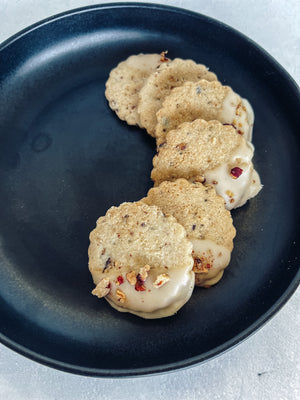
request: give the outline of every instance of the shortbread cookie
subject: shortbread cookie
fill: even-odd
[[[174,89],[165,99],[160,110],[156,113],[157,119],[157,124],[155,134],[158,144],[163,142],[168,131],[177,128],[182,122],[189,122],[200,118],[206,120],[217,120],[223,123],[233,125],[239,134],[243,135],[247,141],[252,141],[252,131],[254,120],[254,114],[250,103],[245,99],[243,99],[228,86],[223,86],[219,81],[213,81],[201,80],[197,82],[187,82],[182,86]]]
[[[185,229],[179,224],[173,216],[164,214],[157,206],[149,206],[142,202],[124,203],[117,207],[110,207],[105,216],[98,219],[96,228],[90,233],[89,262],[89,268],[96,286],[92,293],[99,297],[104,297],[113,307],[119,311],[132,313],[144,318],[160,318],[172,315],[180,309],[189,299],[193,291],[194,283],[192,244],[187,238]]]
[[[191,183],[184,179],[179,179],[173,182],[167,181],[163,182],[157,187],[150,189],[146,198],[141,200],[149,205],[156,205],[161,208],[164,213],[169,213],[174,216],[179,223],[186,229],[188,239],[193,243],[193,249],[195,280],[195,285],[207,287],[217,283],[221,278],[225,269],[230,262],[231,252],[233,248],[233,239],[236,233],[230,213],[225,207],[223,198],[217,195],[213,186],[206,186],[197,182]]]
[[[156,114],[161,107],[164,100],[171,92],[173,88],[181,86],[187,81],[198,81],[201,79],[205,79],[209,81],[213,81],[217,80],[216,75],[208,70],[203,64],[197,64],[191,60],[184,60],[177,58],[169,63],[163,64],[154,72],[149,76],[141,90],[139,95],[138,112],[140,116],[140,120],[142,125],[150,135],[155,136],[155,128],[157,123]]]
[[[228,210],[242,206],[249,199],[255,196],[261,189],[260,179],[253,167],[252,160],[254,149],[253,145],[248,142],[230,125],[224,125],[217,121],[207,121],[199,119],[192,122],[183,123],[179,128],[168,132],[165,142],[158,147],[159,152],[153,159],[153,168],[151,176],[156,186],[166,180],[174,180],[178,178],[184,178],[192,182],[199,181],[214,185],[217,193],[224,198]]]
[[[116,112],[119,118],[126,121],[130,125],[138,125],[142,128],[137,110],[139,92],[145,81],[152,72],[156,70],[156,68],[164,62],[170,61],[165,57],[164,53],[161,54],[141,54],[131,56],[124,61],[118,64],[118,66],[112,70],[106,83],[106,88],[105,95],[112,110]]]

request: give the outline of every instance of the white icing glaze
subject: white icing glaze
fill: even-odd
[[[204,176],[208,184],[213,184],[217,193],[224,198],[228,210],[239,207],[245,204],[247,200],[255,196],[260,191],[262,187],[258,173],[254,170],[252,162],[254,147],[251,143],[245,141],[233,154],[229,163],[223,164],[211,170],[205,171]],[[239,167],[244,171],[242,173],[238,178],[234,179],[230,173],[232,168]]]
[[[262,186],[259,175],[255,169],[253,169],[251,179],[250,186],[249,184],[247,195],[248,199],[255,197],[262,188]]]
[[[110,283],[111,285],[110,292],[105,298],[117,311],[129,312],[144,318],[160,318],[173,315],[177,311],[187,302],[191,295],[194,287],[194,273],[189,269],[179,269],[151,268],[146,279],[143,284],[145,291],[137,291],[134,286],[127,281],[125,273],[122,275],[124,280],[123,284],[117,285],[117,278],[118,274],[110,275]],[[167,274],[171,279],[162,286],[157,289],[153,284],[159,274]],[[120,290],[126,295],[126,299],[122,304],[116,290]]]
[[[151,70],[157,65],[161,64],[161,60],[160,62],[161,56],[158,54],[141,54],[139,55],[135,55],[131,56],[126,60],[126,64],[130,67],[140,70],[146,71]]]
[[[217,119],[224,123],[232,124],[244,137],[248,141],[252,141],[252,131],[254,120],[254,113],[252,108],[249,102],[245,99],[241,99],[241,97],[233,91],[231,90],[227,95],[224,100],[222,109],[220,111]]]
[[[213,241],[208,239],[196,239],[190,238],[193,245],[193,251],[194,249],[193,258],[199,258],[204,261],[205,260],[210,266],[210,268],[207,268],[207,272],[196,272],[196,278],[197,286],[205,286],[214,284],[218,282],[221,278],[223,274],[223,270],[228,266],[231,257],[231,253],[228,249],[223,246],[217,244]]]
[[[200,286],[206,287],[214,285],[220,281],[223,276],[224,272],[224,268],[223,270],[220,270],[220,271],[217,275],[210,279],[204,281],[203,286],[201,283],[196,286]]]

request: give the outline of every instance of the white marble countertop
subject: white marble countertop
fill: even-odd
[[[123,399],[188,400],[198,399],[223,400],[240,399],[287,400],[300,399],[300,353],[299,336],[300,320],[299,315],[300,289],[294,295],[278,314],[261,329],[241,344],[220,356],[201,365],[167,374],[131,379],[104,379],[83,377],[57,371],[34,362],[0,345],[0,400],[48,400]],[[181,7],[202,13],[226,23],[242,32],[259,44],[281,63],[297,82],[300,83],[300,27],[300,3],[296,0],[266,0],[262,2],[255,0],[221,0],[155,1],[151,3],[162,3]],[[74,8],[94,4],[105,3],[100,1],[85,0],[0,0],[0,42],[29,25],[54,14]]]

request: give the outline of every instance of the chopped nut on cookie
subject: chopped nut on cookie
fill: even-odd
[[[139,273],[140,278],[143,282],[144,281],[147,279],[148,275],[148,271],[150,270],[150,266],[146,264],[145,266],[140,268]]]
[[[126,278],[128,282],[132,285],[135,285],[137,281],[136,275],[135,271],[130,271],[132,272],[128,272],[126,275]]]
[[[170,276],[167,274],[162,274],[158,275],[154,283],[153,282],[154,287],[159,288],[166,284],[170,279]]]
[[[116,290],[116,294],[118,301],[121,301],[119,302],[124,303],[126,299],[126,296],[124,292],[118,289]]]
[[[91,293],[99,298],[105,297],[110,291],[110,282],[109,278],[103,278],[97,285],[95,289]]]

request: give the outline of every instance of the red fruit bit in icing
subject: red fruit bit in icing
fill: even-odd
[[[232,168],[230,173],[233,178],[236,179],[242,174],[243,171],[244,170],[238,167],[233,167],[235,168]]]
[[[121,275],[117,277],[117,281],[118,285],[120,285],[124,283],[124,279],[122,275]]]
[[[143,283],[145,282],[141,279],[141,278],[139,274],[138,274],[136,278],[137,278],[137,280],[135,286],[135,290],[138,291],[145,291],[146,289]]]

